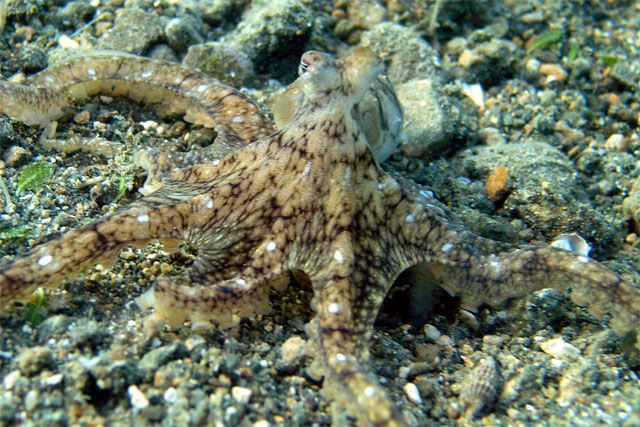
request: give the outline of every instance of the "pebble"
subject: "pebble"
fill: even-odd
[[[164,31],[157,15],[135,8],[124,8],[122,12],[116,16],[114,26],[101,37],[98,41],[97,47],[101,49],[111,49],[141,55],[147,51],[149,47],[164,37]]]
[[[306,344],[305,340],[298,336],[294,336],[289,338],[282,344],[281,349],[281,354],[283,362],[290,365],[297,364],[301,360],[304,355],[304,349]]]
[[[202,26],[195,18],[191,17],[189,18],[174,18],[169,21],[164,30],[168,43],[176,52],[183,52],[188,46],[204,42],[202,37],[196,29]]]
[[[90,112],[86,110],[84,110],[74,115],[73,120],[76,124],[86,124],[90,122],[91,116]]]
[[[130,385],[127,389],[131,405],[138,409],[143,409],[149,406],[149,401],[144,393],[135,385]]]
[[[434,341],[436,341],[440,338],[441,334],[441,332],[434,326],[429,324],[425,324],[427,325],[424,325],[424,331],[426,336],[430,339]]]
[[[31,347],[24,350],[17,356],[18,366],[23,374],[30,376],[37,373],[45,367],[50,365],[54,361],[53,353],[49,348],[42,346],[34,346],[36,347]]]
[[[445,113],[442,103],[443,97],[435,81],[427,79],[414,80],[395,86],[397,96],[404,109],[404,125],[403,129],[404,139],[401,144],[402,151],[407,156],[431,159],[438,157],[450,147],[453,126],[450,115]]]
[[[284,0],[280,1],[261,0],[252,3],[242,21],[233,32],[224,37],[224,43],[244,52],[253,63],[258,73],[288,72],[294,77],[297,73],[297,68],[300,56],[304,51],[303,46],[309,37],[313,26],[313,14],[307,3],[300,0]]]
[[[495,168],[488,177],[485,182],[485,188],[488,197],[491,201],[496,202],[506,197],[509,191],[509,187],[508,183],[509,179],[509,174],[504,166],[500,165]]]
[[[547,354],[551,356],[566,360],[576,360],[580,354],[580,350],[571,344],[566,342],[561,338],[554,338],[540,343],[540,348]]]
[[[39,402],[39,394],[37,390],[29,390],[26,395],[24,399],[24,403],[26,411],[33,411],[36,409]]]
[[[190,46],[185,57],[183,58],[182,65],[199,70],[218,79],[224,83],[236,87],[242,87],[250,84],[255,77],[254,64],[244,51],[226,43],[218,42],[209,42],[207,43],[197,44]]]
[[[234,386],[231,390],[231,394],[234,400],[240,403],[244,404],[248,403],[252,395],[252,390],[248,388],[238,386]]]
[[[413,403],[417,405],[421,405],[423,402],[419,391],[417,387],[414,383],[408,382],[410,383],[406,383],[403,387],[403,390],[405,393],[408,399]]]
[[[4,389],[7,390],[11,390],[19,379],[20,379],[21,375],[19,370],[14,370],[5,376],[2,381]]]
[[[31,155],[29,151],[22,147],[14,145],[5,150],[4,155],[4,161],[6,165],[11,167],[15,167],[19,166],[23,164],[28,160]]]
[[[539,72],[547,76],[547,84],[552,80],[556,81],[561,82],[565,81],[568,76],[567,71],[561,66],[557,64],[541,64],[539,68]]]

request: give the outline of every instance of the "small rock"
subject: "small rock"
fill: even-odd
[[[16,167],[21,165],[27,162],[31,155],[29,151],[22,147],[14,145],[5,150],[4,157],[4,161],[7,166]]]
[[[547,83],[551,80],[562,82],[568,77],[568,73],[558,64],[542,64],[539,68],[539,72],[547,76]]]
[[[76,29],[81,27],[84,23],[92,18],[95,13],[96,9],[89,1],[73,1],[68,3],[63,7],[58,9],[53,17],[54,21],[64,28]]]
[[[256,72],[295,77],[299,59],[305,48],[305,43],[309,39],[314,21],[311,9],[303,2],[299,0],[284,0],[280,1],[261,0],[252,2],[251,6],[236,29],[224,38],[224,43],[230,44],[236,49],[244,51],[256,68]]]
[[[233,399],[239,403],[245,404],[248,403],[252,395],[252,390],[247,388],[238,386],[234,386],[233,388],[232,386],[231,392]]]
[[[540,343],[540,348],[547,354],[551,356],[566,360],[576,360],[580,354],[580,350],[571,344],[566,342],[561,338],[557,338],[549,340]]]
[[[26,45],[20,49],[12,56],[3,63],[3,69],[12,73],[19,72],[27,74],[37,72],[45,69],[48,65],[48,57],[44,50],[35,44],[34,43]]]
[[[76,347],[80,347],[87,346],[93,348],[97,347],[98,345],[105,344],[105,338],[107,338],[108,334],[96,321],[91,320],[86,322],[81,322],[74,328],[70,334],[71,341],[73,342]]]
[[[450,115],[446,114],[441,102],[443,98],[435,82],[431,80],[414,80],[396,86],[397,96],[404,108],[404,125],[403,132],[405,139],[401,145],[403,153],[407,156],[430,159],[438,157],[451,146],[451,134],[453,126]]]
[[[421,405],[423,403],[421,398],[420,393],[417,387],[414,383],[408,382],[410,383],[406,383],[403,387],[403,390],[407,396],[408,400],[417,405]]]
[[[24,401],[25,409],[28,411],[34,411],[37,407],[40,399],[39,398],[39,392],[36,390],[29,390],[25,396]]]
[[[144,375],[149,375],[156,371],[160,367],[173,360],[184,358],[189,356],[189,352],[185,345],[176,342],[172,344],[163,346],[152,350],[142,357],[138,364],[138,368]]]
[[[250,84],[255,75],[253,63],[244,52],[224,43],[218,42],[212,42],[190,46],[183,60],[181,65],[199,70],[218,79],[224,83],[236,87],[246,86]]]
[[[434,326],[429,324],[425,324],[427,325],[424,325],[424,331],[426,336],[433,341],[437,341],[440,336],[441,336],[441,332]]]
[[[149,406],[149,401],[144,393],[135,385],[130,385],[127,390],[129,395],[130,402],[132,406],[138,409],[143,409]]]
[[[75,123],[80,124],[88,124],[91,118],[91,114],[88,110],[84,110],[74,115],[73,120]]]
[[[57,314],[57,315],[49,317],[43,322],[38,326],[38,342],[43,343],[47,342],[51,338],[64,333],[71,322],[71,318],[62,314]]]
[[[442,81],[442,72],[439,65],[439,53],[415,31],[401,25],[386,22],[374,26],[370,31],[363,32],[361,45],[373,51],[378,57],[385,58],[386,68],[385,72],[393,84],[397,85],[412,80],[429,80],[438,84]]]
[[[6,375],[2,380],[3,386],[5,390],[11,390],[19,379],[21,378],[20,371],[18,370],[14,370]]]
[[[97,47],[101,49],[109,49],[127,52],[139,55],[145,53],[152,44],[160,40],[164,37],[164,31],[157,15],[135,8],[126,8],[116,17],[114,26],[99,39]]]
[[[165,27],[165,35],[170,46],[177,52],[183,52],[188,46],[204,42],[197,30],[202,25],[195,18],[191,17],[189,18],[172,18]]]
[[[504,198],[508,194],[509,190],[508,182],[509,176],[505,167],[501,165],[493,170],[485,182],[485,188],[488,197],[491,201],[496,202]]]
[[[298,336],[294,336],[289,338],[282,344],[281,349],[281,354],[283,362],[287,364],[292,365],[297,364],[301,360],[304,355],[304,349],[306,344],[305,340]]]
[[[49,348],[42,346],[35,346],[23,350],[17,357],[18,366],[23,374],[30,376],[35,374],[44,368],[51,365],[53,362],[53,353]]]

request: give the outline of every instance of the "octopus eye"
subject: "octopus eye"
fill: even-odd
[[[310,64],[304,60],[301,60],[298,71],[298,74],[301,75],[308,71]]]

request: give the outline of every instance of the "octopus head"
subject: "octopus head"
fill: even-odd
[[[306,52],[302,57],[299,70],[302,81],[302,91],[308,100],[316,104],[339,104],[350,109],[355,104],[361,100],[367,90],[376,78],[380,71],[379,59],[369,49],[360,48],[346,57],[336,60],[323,53],[312,51]]]

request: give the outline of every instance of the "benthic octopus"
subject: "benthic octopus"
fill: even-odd
[[[92,265],[113,258],[123,246],[158,239],[169,242],[183,239],[198,250],[193,266],[183,275],[159,278],[137,301],[142,308],[154,308],[151,317],[167,319],[173,326],[189,320],[194,328],[209,326],[211,319],[223,327],[232,324],[235,316],[249,316],[269,311],[267,290],[291,273],[310,281],[313,291],[312,304],[316,314],[307,326],[312,377],[324,378],[323,389],[339,406],[359,417],[360,423],[374,425],[404,425],[403,418],[367,366],[368,346],[378,309],[397,275],[414,265],[461,299],[462,305],[470,310],[485,304],[496,307],[508,299],[543,288],[572,289],[571,298],[597,316],[611,314],[610,326],[621,334],[640,324],[640,292],[607,268],[582,254],[550,246],[520,246],[496,242],[474,235],[447,208],[415,183],[383,171],[378,163],[386,157],[401,126],[401,110],[389,83],[381,76],[378,58],[367,49],[360,49],[339,60],[314,51],[303,55],[299,77],[277,102],[275,115],[282,128],[276,131],[253,101],[214,79],[173,64],[126,55],[100,52],[74,59],[33,76],[24,85],[0,82],[0,111],[26,123],[45,126],[60,116],[72,98],[82,98],[92,94],[124,95],[154,103],[170,111],[184,113],[187,120],[217,129],[219,136],[212,146],[189,154],[155,150],[138,152],[135,161],[149,172],[142,198],[124,209],[72,231],[0,267],[0,306],[29,296],[38,286],[50,287]]]

